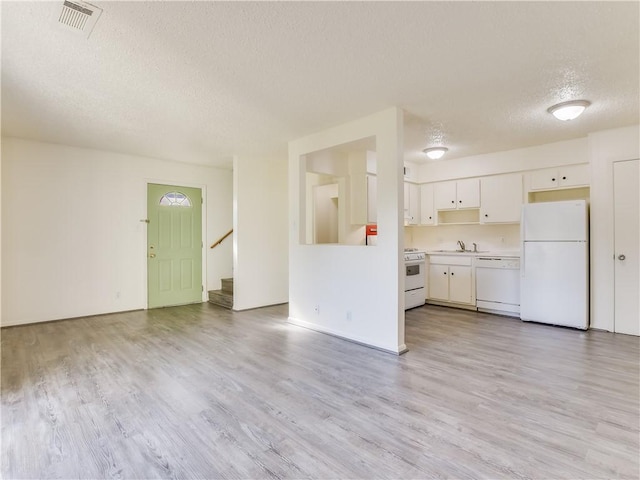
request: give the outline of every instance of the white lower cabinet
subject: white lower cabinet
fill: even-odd
[[[449,300],[449,267],[445,265],[429,265],[428,292],[428,299],[447,301]]]
[[[449,266],[449,300],[452,302],[470,304],[475,303],[472,299],[472,267],[462,266]]]
[[[465,256],[451,256],[429,255],[429,262],[428,290],[427,299],[433,303],[448,303],[467,306],[475,308],[475,291],[473,281],[472,258]]]

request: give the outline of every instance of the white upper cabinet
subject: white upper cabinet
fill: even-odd
[[[480,223],[486,224],[495,223],[518,223],[520,220],[523,197],[523,183],[521,174],[510,174],[506,175],[501,175],[485,177],[481,178],[480,183],[481,200]]]
[[[435,184],[434,189],[434,201],[436,210],[456,209],[456,181],[450,181],[448,182],[440,182]]]
[[[377,178],[375,175],[363,174],[354,174],[350,176],[351,186],[351,223],[359,225],[377,223]]]
[[[377,177],[374,175],[367,175],[367,222],[370,224],[377,224]]]
[[[457,209],[470,208],[480,208],[480,188],[479,179],[473,178],[474,179],[469,179],[457,181]]]
[[[412,225],[417,225],[419,221],[420,199],[420,187],[416,184],[405,182],[404,185],[404,214],[405,224]]]
[[[589,186],[589,168],[588,164],[575,165],[548,169],[534,171],[529,174],[530,183],[529,184],[530,190],[548,190],[558,188],[563,188],[585,186]]]
[[[587,164],[570,166],[559,169],[559,187],[563,187],[586,186],[590,185],[590,178],[589,165]]]
[[[434,201],[436,210],[448,210],[474,208],[479,208],[480,204],[480,192],[479,179],[475,178],[462,180],[436,183],[434,189]]]
[[[436,225],[436,218],[434,204],[434,188],[433,184],[424,184],[420,186],[420,225]]]

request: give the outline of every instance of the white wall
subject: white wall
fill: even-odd
[[[402,111],[393,108],[289,143],[289,254],[289,320],[293,323],[353,340],[398,354],[406,349],[404,342],[404,280],[402,276],[403,221],[402,130]],[[378,246],[336,245],[303,245],[300,240],[304,237],[306,154],[372,136],[376,136],[378,196]],[[319,312],[313,311],[317,304]]]
[[[418,177],[419,183],[424,183],[462,178],[482,176],[539,169],[563,165],[589,163],[588,141],[585,137],[571,140],[518,149],[448,160],[428,162],[420,166]]]
[[[2,274],[1,276],[2,268],[2,159],[3,155],[0,149],[0,327],[2,324]]]
[[[287,221],[288,217],[287,200],[287,160],[285,156],[281,158],[269,159],[255,157],[234,157],[234,233],[233,237],[234,253],[234,310],[240,310],[288,302],[288,252]]]
[[[613,174],[613,162],[640,158],[640,129],[638,125],[629,127],[593,133],[589,137],[589,150],[591,165],[591,206],[590,211],[591,227],[590,232],[591,254],[591,327],[612,331],[614,326],[614,271]]]
[[[232,266],[231,241],[211,251],[208,246],[232,226],[232,171],[101,151],[8,138],[2,138],[2,149],[2,325],[11,325],[146,308],[146,224],[140,222],[146,215],[146,183],[165,183],[203,188],[204,201],[203,216],[205,290],[219,287],[219,278],[230,275]]]
[[[418,248],[422,250],[457,249],[457,241],[462,240],[468,249],[472,249],[475,242],[479,251],[520,251],[520,224],[505,224],[503,225],[446,225],[431,227],[404,227],[407,232],[406,242],[407,246]]]

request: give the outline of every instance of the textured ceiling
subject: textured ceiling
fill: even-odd
[[[586,136],[589,132],[638,123],[640,71],[639,2],[109,2],[91,2],[104,10],[89,39],[63,32],[55,23],[62,2],[2,2],[2,135],[213,165],[229,166],[232,155],[269,155],[285,153],[288,141],[395,105],[406,110],[406,160],[423,161],[422,149],[440,142],[449,147],[448,159]],[[577,121],[561,123],[545,111],[551,104],[575,98],[589,99],[593,105]]]

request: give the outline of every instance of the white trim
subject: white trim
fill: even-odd
[[[331,329],[292,317],[288,317],[287,321],[291,324],[325,334],[331,335],[344,340],[350,341],[369,348],[372,348],[397,355],[400,355],[408,351],[406,344],[399,345],[396,349],[381,345],[367,338],[353,336],[346,333]]]

